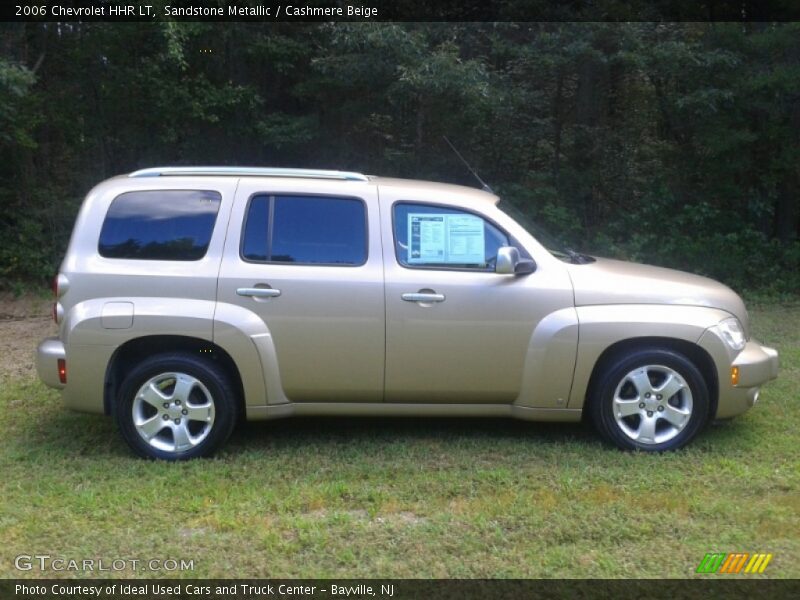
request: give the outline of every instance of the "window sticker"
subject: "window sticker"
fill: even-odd
[[[480,217],[470,215],[458,214],[408,213],[408,264],[485,264],[484,222]]]

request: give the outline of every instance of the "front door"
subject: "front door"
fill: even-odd
[[[519,396],[525,362],[534,328],[551,309],[551,301],[537,301],[536,273],[526,276],[500,275],[493,271],[498,248],[515,243],[500,227],[478,213],[432,202],[412,201],[391,195],[391,190],[380,189],[386,263],[386,298],[387,338],[385,398],[389,402],[440,403],[511,403]]]

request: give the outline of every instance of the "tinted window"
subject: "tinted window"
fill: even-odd
[[[221,198],[219,193],[210,191],[168,190],[164,191],[141,191],[124,193],[113,200],[102,227],[98,248],[101,255],[108,258],[185,261],[197,260],[205,256],[213,230]]]
[[[245,259],[253,261],[269,261],[268,241],[267,236],[269,228],[269,211],[271,199],[269,196],[256,196],[251,199],[245,223],[242,246],[242,255]]]
[[[349,198],[301,196],[273,196],[261,195],[252,198],[248,211],[242,245],[242,256],[248,260],[306,264],[359,265],[366,263],[367,251],[366,217],[365,206],[361,200]]]
[[[394,230],[397,259],[401,265],[412,267],[471,268],[493,270],[498,248],[509,245],[508,235],[481,217],[468,212],[437,206],[413,203],[399,203],[394,206]]]

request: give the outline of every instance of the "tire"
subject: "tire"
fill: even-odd
[[[679,352],[657,348],[632,350],[616,357],[606,364],[591,391],[589,410],[591,421],[604,439],[622,449],[658,452],[678,449],[690,442],[707,423],[709,415],[709,394],[705,379],[693,362]]]
[[[209,456],[221,447],[231,434],[237,421],[238,405],[236,395],[227,375],[219,366],[210,361],[186,353],[170,353],[150,357],[142,361],[127,375],[122,383],[115,409],[115,419],[123,437],[133,451],[141,457],[174,461]]]

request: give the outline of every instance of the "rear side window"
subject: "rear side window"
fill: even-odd
[[[367,258],[366,210],[363,201],[353,198],[318,196],[268,195],[258,195],[251,198],[245,224],[241,252],[242,257],[247,261],[282,263],[357,266],[364,264]]]
[[[166,190],[162,191],[139,191],[123,193],[114,199],[107,213],[100,235],[98,249],[101,256],[109,258],[151,260],[186,261],[199,260],[206,254],[214,227],[221,199],[220,193],[213,191],[181,190]]]

